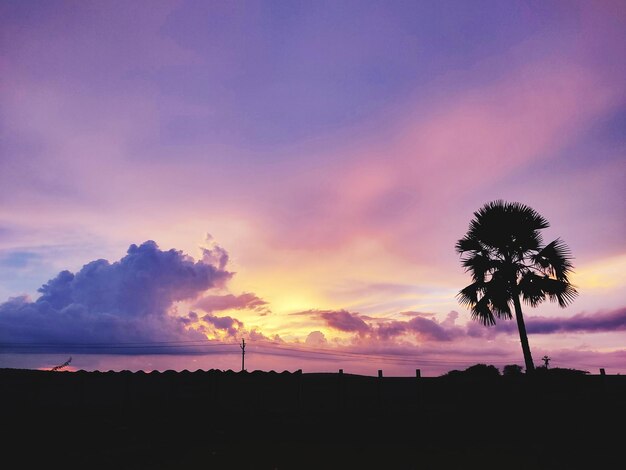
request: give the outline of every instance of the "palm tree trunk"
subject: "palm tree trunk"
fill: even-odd
[[[525,325],[523,317],[519,296],[516,292],[513,296],[514,305],[517,324],[526,367],[526,372],[529,374],[533,373],[535,369],[531,353],[529,344]]]

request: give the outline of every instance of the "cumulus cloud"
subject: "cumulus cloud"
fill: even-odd
[[[318,347],[325,346],[328,342],[324,334],[320,331],[313,331],[306,337],[305,343],[307,346]]]
[[[4,343],[23,343],[46,342],[58,344],[78,343],[143,342],[192,340],[206,339],[200,333],[186,328],[185,321],[179,321],[169,314],[174,302],[194,299],[210,288],[223,286],[233,274],[225,270],[225,262],[222,258],[210,260],[206,255],[199,262],[177,250],[162,251],[154,241],[147,241],[140,245],[131,245],[123,258],[113,263],[103,259],[93,261],[85,265],[76,273],[62,271],[38,290],[40,297],[33,301],[25,297],[12,298],[0,305],[0,341]],[[192,316],[187,318],[187,323],[195,321]]]
[[[227,251],[217,243],[211,234],[207,233],[205,240],[206,247],[201,247],[202,255],[203,255],[202,259],[204,263],[217,266],[220,270],[224,270],[229,261],[230,257]]]
[[[264,334],[256,328],[252,328],[251,330],[245,330],[244,332],[246,336],[250,341],[263,342],[271,342],[275,344],[280,343],[285,343],[279,334],[275,334],[271,337],[269,337]]]

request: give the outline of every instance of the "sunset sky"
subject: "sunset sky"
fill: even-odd
[[[503,321],[491,329],[474,322],[455,296],[470,280],[453,248],[464,234],[475,210],[491,200],[519,201],[532,207],[551,222],[543,239],[563,238],[573,252],[578,298],[565,310],[548,301],[538,308],[523,307],[536,366],[548,354],[551,366],[626,374],[626,2],[620,1],[357,1],[5,1],[0,3],[0,367],[49,368],[71,358],[74,370],[240,369],[240,339],[247,339],[246,369],[350,372],[375,375],[378,368],[391,375],[435,375],[479,363],[524,365],[515,321]]]

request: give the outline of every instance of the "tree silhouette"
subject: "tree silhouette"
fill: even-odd
[[[470,308],[472,317],[486,326],[495,325],[497,319],[512,319],[511,305],[513,305],[527,372],[535,371],[521,307],[520,297],[528,305],[535,307],[546,299],[558,302],[560,307],[565,307],[573,301],[578,293],[567,278],[573,267],[571,262],[572,256],[566,244],[558,238],[544,246],[540,231],[550,226],[548,221],[533,209],[520,203],[498,200],[487,203],[475,213],[466,235],[456,243],[455,249],[461,256],[462,264],[472,277],[472,283],[460,291],[457,297],[460,303]]]
[[[511,364],[509,365],[505,365],[503,369],[503,375],[508,376],[518,376],[522,374],[522,367],[519,365],[515,364]]]

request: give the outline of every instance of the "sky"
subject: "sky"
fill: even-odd
[[[562,238],[574,254],[573,282],[580,294],[567,309],[548,302],[536,308],[523,307],[535,364],[548,355],[551,366],[626,374],[626,21],[626,3],[619,1],[242,1],[0,1],[0,367],[50,368],[72,358],[70,370],[240,369],[242,339],[246,340],[246,370],[344,371],[374,376],[379,368],[389,375],[438,375],[478,363],[524,365],[515,321],[502,321],[489,329],[472,320],[455,295],[471,281],[454,249],[477,209],[498,198],[527,204],[551,222],[543,239]]]

